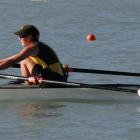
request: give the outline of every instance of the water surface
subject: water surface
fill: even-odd
[[[20,44],[17,37],[13,33],[20,25],[27,24],[33,24],[37,26],[41,33],[41,40],[49,44],[58,54],[63,64],[68,64],[71,66],[87,68],[113,70],[136,72],[140,72],[140,38],[140,0],[129,0],[125,1],[119,0],[85,0],[17,0],[0,0],[0,11],[1,15],[0,22],[0,39],[1,43],[0,52],[0,57],[2,58],[18,52],[21,48]],[[77,101],[72,100],[70,101],[29,101],[0,101],[0,139],[7,140],[20,140],[18,139],[27,140],[76,140],[139,140],[140,134],[140,102],[124,102],[104,101]],[[73,81],[93,83],[115,83],[139,83],[139,78],[128,78],[83,74],[74,73],[70,75],[69,81]],[[97,41],[88,43],[85,39],[88,33],[93,33],[96,37]],[[20,71],[16,69],[9,69],[1,72],[4,73],[16,74]]]

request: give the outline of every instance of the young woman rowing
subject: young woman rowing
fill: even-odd
[[[32,77],[26,82],[29,83],[37,84],[39,80],[35,77],[40,77],[44,79],[62,81],[67,81],[67,76],[64,70],[58,57],[52,48],[50,48],[47,44],[43,44],[45,43],[39,41],[40,34],[38,29],[35,26],[31,25],[22,25],[19,30],[13,34],[15,34],[18,35],[19,39],[20,42],[23,48],[22,49],[19,53],[16,54],[6,58],[0,60],[0,70],[5,69],[17,63],[20,63],[21,73],[21,75],[27,77]]]

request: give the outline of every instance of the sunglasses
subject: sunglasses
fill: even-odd
[[[30,35],[25,34],[21,34],[20,33],[19,38],[25,38],[29,36]]]

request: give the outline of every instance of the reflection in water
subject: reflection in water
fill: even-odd
[[[38,101],[33,101],[29,102],[28,100],[28,102],[24,101],[22,102],[18,101],[16,102],[8,102],[5,104],[9,106],[7,107],[9,107],[15,112],[19,114],[23,117],[38,118],[54,117],[58,117],[64,115],[61,112],[60,108],[63,108],[67,106],[64,103],[60,102],[54,102]]]
[[[58,117],[63,115],[64,114],[60,113],[60,109],[58,113],[58,108],[62,108],[67,106],[62,103],[58,102],[47,102],[43,101],[45,102],[37,102],[31,103],[27,103],[23,106],[20,107],[20,112],[19,114],[23,117],[34,117],[39,118],[54,117]]]

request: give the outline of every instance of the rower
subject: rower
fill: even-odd
[[[19,39],[20,42],[23,48],[20,52],[16,54],[1,60],[0,61],[0,70],[7,68],[19,62],[20,64],[21,71],[21,75],[25,77],[32,77],[30,76],[37,77],[41,77],[44,79],[62,81],[67,81],[67,77],[60,61],[57,55],[53,49],[51,47],[44,43],[39,41],[40,34],[38,29],[33,25],[22,25],[19,30],[14,33],[14,34],[18,35]],[[36,83],[36,81],[32,81],[32,83]],[[30,83],[30,80],[27,82]]]

